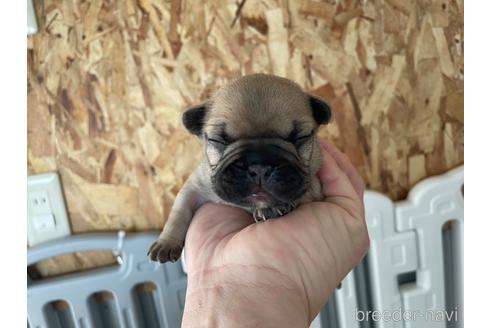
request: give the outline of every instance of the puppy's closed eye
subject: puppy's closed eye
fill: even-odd
[[[224,146],[228,145],[229,143],[221,139],[217,138],[207,138],[207,141],[210,143],[214,144],[218,144]]]
[[[233,139],[231,138],[223,132],[218,135],[209,136],[205,134],[206,139],[208,143],[209,144],[219,150],[222,151],[229,145],[233,142]]]
[[[300,146],[310,139],[314,134],[314,130],[313,130],[309,132],[301,132],[294,130],[293,130],[289,136],[288,139],[288,141],[296,145],[296,146]]]

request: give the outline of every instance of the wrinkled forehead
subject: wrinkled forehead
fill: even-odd
[[[221,133],[221,129],[228,135],[239,137],[260,136],[287,136],[293,129],[304,130],[312,129],[315,125],[309,106],[308,96],[299,88],[291,85],[275,85],[258,83],[252,85],[248,84],[232,86],[219,90],[213,98],[206,126],[207,134]]]

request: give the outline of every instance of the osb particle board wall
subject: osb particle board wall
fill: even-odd
[[[199,159],[201,149],[197,140],[186,133],[180,122],[180,115],[185,108],[207,98],[215,89],[231,79],[250,73],[264,72],[292,78],[306,90],[322,96],[332,104],[335,114],[335,122],[321,131],[320,136],[331,140],[346,152],[366,179],[369,188],[384,192],[394,199],[402,199],[414,184],[424,177],[441,173],[463,163],[463,0],[296,1],[292,0],[184,1],[129,0],[123,1],[41,1],[34,1],[40,32],[28,38],[28,174],[56,170],[61,174],[74,232],[115,229],[140,230],[161,228],[178,190]]]

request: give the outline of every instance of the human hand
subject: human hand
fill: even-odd
[[[365,222],[363,200],[364,182],[348,158],[333,145],[321,141],[323,160],[318,174],[325,200],[302,205],[281,218],[255,224],[250,214],[238,208],[215,204],[206,204],[196,213],[186,236],[185,256],[188,270],[188,284],[183,323],[183,327],[307,327],[327,301],[329,296],[350,270],[356,266],[369,249],[369,239]]]

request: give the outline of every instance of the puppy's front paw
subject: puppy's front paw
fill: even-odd
[[[175,262],[178,260],[181,254],[183,247],[182,243],[178,243],[177,241],[166,238],[160,238],[151,245],[147,254],[153,262],[154,261],[164,263],[168,261]]]

